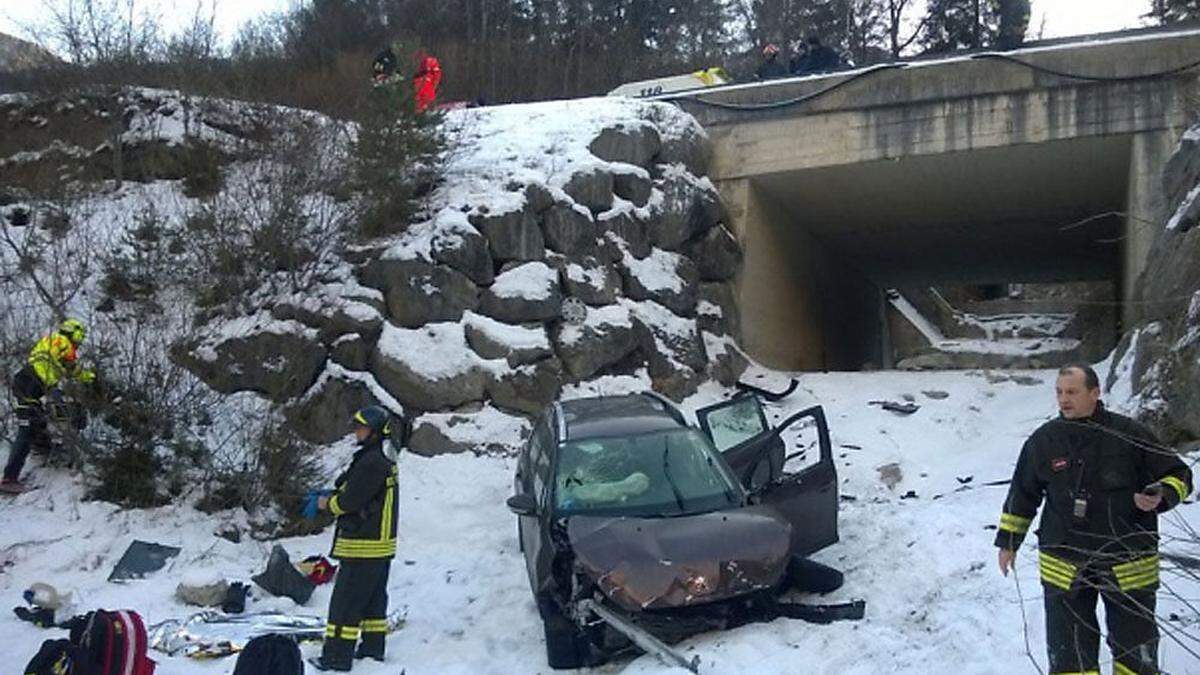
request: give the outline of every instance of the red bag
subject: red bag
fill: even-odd
[[[97,610],[78,620],[71,632],[72,651],[69,675],[153,675],[157,663],[147,657],[148,641],[143,621],[137,612],[130,610],[107,611]]]

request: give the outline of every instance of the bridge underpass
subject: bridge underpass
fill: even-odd
[[[1128,299],[1163,216],[1160,170],[1187,124],[1188,101],[1196,96],[1195,71],[1167,72],[1200,58],[1200,32],[1148,36],[1119,44],[1093,43],[1014,53],[1024,63],[1058,72],[1088,72],[1089,78],[1068,77],[1009,62],[962,59],[870,74],[839,74],[700,93],[677,101],[704,125],[714,143],[713,175],[728,209],[730,222],[745,251],[745,265],[736,282],[745,350],[769,366],[801,370],[850,369],[883,362],[884,288],[905,285],[1112,280],[1121,296]]]

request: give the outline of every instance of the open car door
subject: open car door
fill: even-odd
[[[805,556],[838,541],[837,517],[838,509],[837,479],[827,422],[822,407],[816,406],[793,414],[775,429],[771,429],[757,396],[742,395],[725,402],[699,410],[697,414],[701,427],[724,457],[742,484],[764,504],[772,506],[792,523],[792,555]]]

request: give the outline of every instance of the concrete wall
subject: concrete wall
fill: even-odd
[[[987,238],[1000,242],[1014,233],[1034,249],[1090,250],[1070,265],[1060,256],[1006,251],[1002,257],[1013,265],[994,267],[1016,281],[1110,278],[1121,281],[1123,297],[1128,299],[1164,213],[1159,172],[1189,120],[1189,109],[1199,97],[1195,70],[1159,77],[1136,77],[1169,70],[1200,59],[1200,31],[1141,37],[1120,42],[1068,45],[1013,53],[1016,59],[1048,69],[1109,79],[1101,82],[1049,74],[997,59],[954,59],[898,69],[814,77],[700,93],[677,102],[700,120],[713,142],[712,176],[730,209],[732,225],[746,250],[746,263],[738,284],[746,351],[771,366],[807,369],[843,367],[865,348],[856,330],[872,331],[867,324],[855,324],[876,284],[891,283],[877,274],[882,258],[855,259],[851,237],[839,235],[839,228],[855,226],[855,237],[944,229],[953,245],[998,251]],[[937,214],[908,206],[903,219],[891,217],[885,198],[873,203],[862,191],[848,196],[827,188],[809,191],[809,209],[815,192],[827,200],[818,222],[805,223],[798,188],[807,177],[853,185],[856,167],[878,182],[888,162],[923,161],[921,184],[936,194],[941,157],[946,188],[928,204],[943,203]],[[979,212],[954,217],[944,202],[962,200],[962,175],[978,152],[998,184],[1041,172],[1045,175],[1000,200],[1030,207],[1006,221],[991,218],[1000,207],[980,202]],[[1093,216],[1099,210],[1125,211],[1124,222],[1109,230],[1072,231],[1084,241],[1063,239],[1064,219]],[[794,105],[734,110],[704,103],[758,105],[798,99],[823,90],[829,92]],[[836,199],[853,199],[859,210],[856,223],[836,217]],[[936,256],[943,261],[962,257],[962,273],[982,270],[979,260],[944,249]],[[898,262],[916,272],[905,281],[920,282],[921,256],[903,252]],[[1093,174],[1072,183],[1071,160]],[[903,274],[892,258],[887,275]],[[830,170],[847,171],[849,178],[830,177]],[[1107,241],[1113,255],[1091,245]],[[1020,148],[1055,147],[1047,153]],[[838,276],[855,279],[847,286]]]

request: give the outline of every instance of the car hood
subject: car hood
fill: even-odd
[[[788,563],[791,525],[774,511],[758,505],[736,509],[689,516],[662,518],[572,516],[566,530],[578,563],[609,598],[627,610],[678,608],[720,601],[776,585],[784,575]]]

